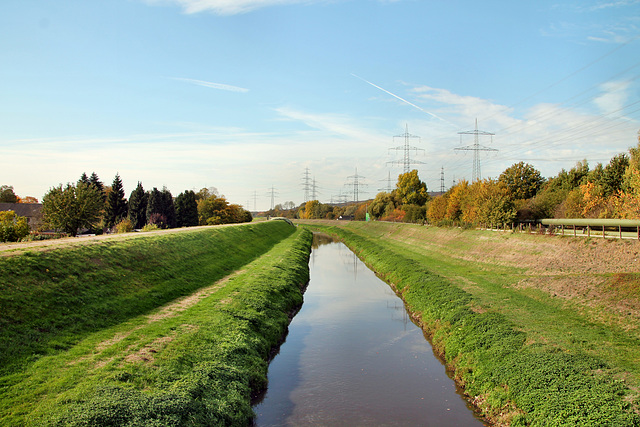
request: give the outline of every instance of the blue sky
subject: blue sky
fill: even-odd
[[[53,185],[76,181],[82,172],[96,172],[107,185],[119,172],[128,195],[140,180],[146,189],[166,187],[173,193],[214,186],[231,201],[252,209],[269,209],[273,187],[275,203],[303,202],[305,169],[316,183],[319,201],[328,202],[342,194],[353,199],[353,175],[359,174],[359,199],[373,197],[402,171],[402,152],[389,149],[403,145],[405,127],[413,134],[411,159],[430,190],[439,191],[443,170],[446,189],[456,180],[472,178],[473,153],[454,149],[474,144],[473,135],[458,135],[475,127],[495,134],[492,139],[480,137],[479,144],[499,151],[480,153],[482,177],[495,177],[517,161],[529,162],[548,178],[586,158],[592,166],[636,145],[640,122],[640,0],[551,1],[293,0],[133,0],[87,1],[7,0],[0,2],[0,159],[0,184],[13,186],[17,195],[41,198]]]

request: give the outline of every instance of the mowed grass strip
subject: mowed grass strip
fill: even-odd
[[[127,239],[107,240],[92,245],[57,248],[53,250],[35,251],[0,257],[0,377],[22,369],[42,356],[65,350],[87,334],[127,320],[216,281],[266,252],[275,244],[292,233],[294,229],[281,221],[228,227],[215,227],[169,234],[154,234]]]
[[[640,347],[637,335],[613,322],[604,322],[591,317],[595,312],[586,305],[583,311],[575,309],[582,300],[561,299],[541,290],[518,286],[521,281],[533,277],[528,269],[493,260],[489,257],[491,236],[485,233],[453,231],[441,233],[434,229],[406,225],[377,223],[352,223],[336,226],[308,225],[340,236],[368,264],[398,290],[416,319],[431,336],[434,347],[455,371],[456,380],[463,386],[483,415],[497,424],[510,425],[596,425],[639,426],[637,380],[640,376],[640,367],[637,358]],[[546,240],[538,248],[534,238],[524,250],[536,251],[547,244]],[[477,250],[481,255],[475,259],[468,255]],[[633,286],[627,284],[626,293],[633,292]]]
[[[89,334],[68,350],[42,357],[15,377],[16,381],[3,392],[0,425],[144,426],[223,425],[249,425],[253,415],[250,404],[251,395],[266,386],[267,361],[272,350],[283,336],[289,321],[289,314],[302,303],[302,290],[308,279],[308,261],[312,234],[305,230],[294,232],[276,244],[267,252],[238,271],[216,282],[208,280],[209,285],[190,295],[111,327]]]

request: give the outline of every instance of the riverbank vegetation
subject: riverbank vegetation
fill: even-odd
[[[542,236],[430,227],[400,224],[331,221],[320,223],[316,221],[307,226],[340,236],[360,257],[395,288],[405,301],[414,318],[430,336],[435,349],[453,370],[456,379],[483,416],[499,425],[584,425],[640,426],[640,273],[637,262],[640,252],[637,242],[594,239],[550,238]]]
[[[49,250],[12,252],[0,256],[0,335],[0,425],[157,426],[186,425],[248,425],[251,419],[250,395],[266,386],[267,360],[287,328],[290,313],[302,303],[302,288],[308,280],[308,260],[312,233],[294,228],[282,220],[228,227],[187,230],[176,233],[153,233]]]

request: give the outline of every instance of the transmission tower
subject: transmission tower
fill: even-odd
[[[271,200],[271,205],[270,209],[273,210],[275,205],[274,206],[275,197],[278,193],[276,192],[274,187],[273,186],[269,189],[268,196],[270,196]]]
[[[310,200],[309,197],[309,192],[311,188],[310,179],[309,168],[305,168],[304,176],[302,179],[303,183],[302,186],[304,190],[304,201],[305,203]]]
[[[445,184],[444,171],[444,167],[441,167],[441,175],[440,182],[441,180],[440,192],[444,194],[445,192]]]
[[[331,203],[338,203],[338,204],[347,202],[347,196],[346,194],[342,194],[342,191],[339,191],[339,194],[331,197]]]
[[[408,123],[405,129],[405,133],[398,135],[394,136],[394,143],[396,138],[404,138],[404,144],[390,149],[389,150],[403,151],[403,161],[398,160],[389,162],[387,163],[394,164],[403,164],[403,172],[406,173],[410,172],[411,166],[413,164],[423,164],[425,163],[417,160],[412,160],[410,156],[411,151],[417,152],[418,150],[425,151],[419,148],[410,146],[410,139],[416,139],[420,140],[420,136],[413,135],[408,132]]]
[[[472,182],[474,182],[481,179],[480,157],[479,156],[480,151],[484,151],[488,152],[492,151],[497,152],[497,149],[486,147],[479,144],[479,135],[490,136],[492,142],[493,133],[478,130],[477,117],[475,123],[475,130],[469,131],[459,132],[461,144],[462,142],[462,135],[474,135],[474,143],[471,145],[455,148],[455,150],[466,151],[473,151],[474,158],[473,159],[472,178]]]
[[[387,182],[387,186],[385,188],[381,188],[377,190],[379,191],[384,191],[388,193],[390,193],[393,191],[394,187],[392,186],[392,182],[390,174],[390,171],[388,171],[388,178],[384,180],[380,180],[382,181],[386,181]]]
[[[253,195],[253,199],[254,203],[253,204],[253,208],[254,212],[257,212],[257,207],[256,209],[257,201],[257,191],[254,190]]]
[[[311,200],[318,200],[318,195],[316,181],[315,176],[312,181],[312,185]]]
[[[352,187],[353,190],[354,200],[357,204],[359,201],[359,187],[361,186],[365,186],[367,185],[363,183],[362,184],[361,179],[365,178],[364,176],[358,175],[357,171],[357,167],[355,170],[355,175],[349,176],[347,178],[353,181],[348,183],[345,185]]]

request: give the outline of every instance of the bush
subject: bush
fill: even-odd
[[[160,228],[158,225],[154,224],[146,224],[142,229],[143,232],[145,232],[159,230]]]
[[[29,233],[29,227],[25,217],[17,216],[14,211],[2,211],[0,214],[0,242],[16,242],[26,237]]]
[[[115,229],[116,233],[125,233],[132,232],[133,230],[133,226],[132,222],[128,219],[124,219],[119,222],[119,223],[115,225]]]

